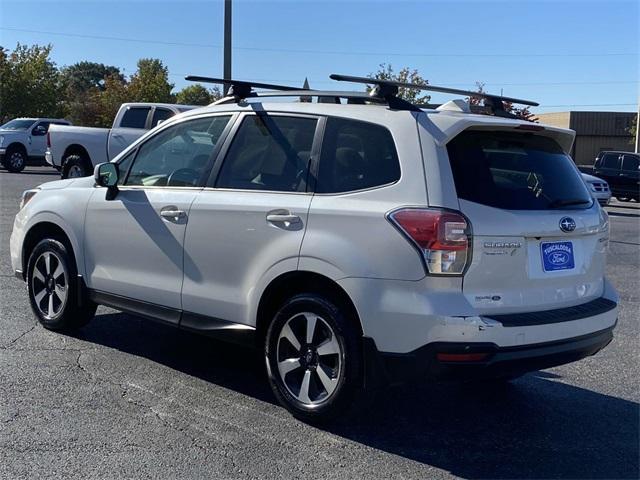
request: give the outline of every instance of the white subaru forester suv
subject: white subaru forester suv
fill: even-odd
[[[575,136],[573,131],[507,118],[469,113],[460,100],[436,109],[418,109],[390,95],[327,92],[320,102],[265,102],[239,84],[240,94],[213,105],[183,113],[147,133],[110,163],[98,165],[93,177],[50,182],[24,193],[11,236],[11,261],[16,274],[27,282],[31,306],[42,325],[52,330],[76,329],[89,322],[100,304],[222,339],[253,344],[264,350],[269,380],[278,399],[292,414],[307,420],[326,420],[353,403],[369,388],[412,379],[470,378],[509,379],[530,371],[571,362],[598,352],[610,342],[617,319],[617,294],[604,276],[608,231],[608,217],[592,198],[568,154]],[[348,103],[325,103],[328,96],[348,98]]]

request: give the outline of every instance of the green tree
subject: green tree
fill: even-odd
[[[139,102],[153,102],[174,103],[174,98],[171,92],[174,86],[168,80],[168,70],[159,59],[142,58],[138,61],[136,73],[131,77],[128,89],[130,96],[130,101]]]
[[[427,85],[428,81],[421,76],[416,69],[411,70],[407,67],[402,68],[396,75],[391,64],[381,63],[377,71],[368,75],[367,77],[382,80],[389,80],[407,83],[412,83],[420,85]],[[398,97],[415,104],[427,104],[430,100],[430,96],[422,94],[422,90],[406,88],[399,88]],[[367,91],[371,91],[371,87],[367,87]]]
[[[107,77],[111,77],[113,81],[124,83],[125,79],[118,68],[94,62],[83,61],[61,69],[61,77],[64,90],[66,117],[75,124],[89,126],[103,126],[100,95],[105,89]]]
[[[57,117],[63,114],[62,89],[59,73],[54,62],[50,59],[51,45],[42,46],[34,45],[29,47],[18,43],[15,49],[11,52],[0,46],[0,116],[3,121],[20,116],[34,116]]]
[[[221,94],[219,88],[215,87],[210,90],[199,84],[196,84],[185,87],[176,94],[176,102],[180,104],[193,105],[207,105],[221,98]]]
[[[62,68],[61,73],[62,80],[68,90],[74,92],[87,92],[93,89],[104,89],[106,76],[119,78],[123,82],[124,78],[118,67],[105,65],[100,63],[86,61],[82,61],[75,64]]]
[[[538,122],[539,120],[530,110],[530,106],[517,107],[513,104],[509,102],[503,102],[505,111],[514,115],[518,118],[532,122]],[[483,99],[478,97],[469,97],[468,100],[471,105],[482,109]],[[479,93],[487,93],[484,88],[485,84],[484,82],[476,82],[476,91]]]
[[[95,103],[97,106],[95,113],[95,119],[93,123],[95,126],[106,127],[110,127],[117,112],[122,104],[133,101],[129,90],[130,86],[118,75],[114,75],[105,77],[104,87],[103,90],[94,89],[90,97],[91,103]]]
[[[631,124],[627,130],[630,136],[630,138],[629,142],[631,145],[635,145],[638,125],[638,116],[637,114],[633,120],[632,120]]]

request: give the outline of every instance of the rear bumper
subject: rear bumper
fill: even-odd
[[[613,330],[617,322],[617,303],[603,297],[578,306],[541,312],[494,316],[491,320],[501,326],[496,328],[518,331],[525,331],[529,329],[548,329],[572,325],[563,338],[515,345],[501,345],[493,341],[434,341],[407,353],[379,352],[373,339],[365,337],[363,343],[366,377],[365,383],[375,385],[404,383],[420,378],[450,380],[465,380],[511,376],[570,363],[595,354],[609,344],[613,337]],[[592,319],[598,319],[599,328],[591,328],[588,332],[575,328],[576,324],[593,325]]]
[[[513,347],[499,347],[493,344],[450,343],[442,342],[428,345],[408,354],[397,354],[377,352],[372,344],[365,347],[367,367],[376,371],[370,372],[368,382],[373,383],[395,384],[409,382],[415,379],[423,378],[441,380],[460,380],[497,378],[511,376],[570,363],[595,354],[608,345],[612,339],[614,326],[604,330],[579,337],[541,344]],[[442,361],[441,357],[455,357],[462,354],[486,355],[482,360],[472,361]],[[371,374],[379,378],[372,379]]]

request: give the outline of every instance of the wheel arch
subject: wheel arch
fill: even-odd
[[[91,156],[85,147],[77,143],[73,143],[67,147],[62,155],[62,166],[64,167],[65,162],[67,158],[72,155],[78,155],[82,158],[91,166]]]
[[[62,227],[58,224],[48,219],[39,221],[35,223],[28,229],[26,234],[22,243],[21,262],[23,277],[26,278],[27,264],[31,253],[37,244],[44,238],[55,238],[65,245],[70,251],[70,253],[76,264],[77,271],[80,272],[81,265],[78,260],[78,245],[74,238]]]
[[[363,334],[362,322],[354,303],[348,294],[340,285],[330,278],[316,272],[296,270],[284,273],[273,279],[262,292],[256,314],[256,342],[262,342],[271,321],[278,309],[287,298],[300,293],[315,293],[327,295],[349,311],[348,317],[354,321],[356,327],[361,335]]]
[[[11,143],[6,147],[6,151],[8,152],[12,149],[16,149],[16,148],[20,150],[28,157],[28,153],[27,149],[25,145],[19,141],[15,141]]]

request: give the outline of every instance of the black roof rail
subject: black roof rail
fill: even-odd
[[[235,80],[201,76],[190,75],[185,77],[185,80],[206,83],[227,84],[231,85],[225,98],[235,98],[236,101],[251,96],[254,88],[261,88],[279,91],[294,91],[305,90],[305,89],[298,87],[280,85],[256,82]]]
[[[513,116],[504,109],[504,102],[521,104],[532,106],[539,106],[539,103],[533,101],[491,94],[431,85],[427,84],[425,85],[364,77],[351,76],[336,74],[331,74],[330,78],[337,81],[343,81],[348,82],[375,85],[369,95],[387,99],[390,105],[400,99],[397,96],[399,88],[404,88],[417,89],[442,93],[461,95],[478,98],[482,98],[486,107],[495,115],[500,116]]]

